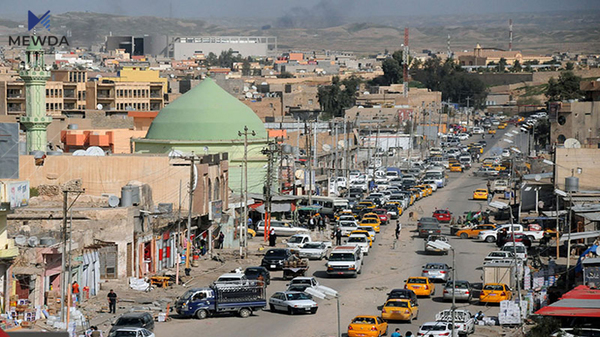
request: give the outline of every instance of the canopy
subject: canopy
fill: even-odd
[[[600,318],[600,290],[592,289],[586,286],[581,285],[563,295],[560,300],[535,312],[535,314],[547,316],[574,317],[589,317]]]

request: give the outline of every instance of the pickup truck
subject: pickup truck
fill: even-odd
[[[311,236],[308,234],[295,234],[288,239],[286,244],[288,248],[296,248],[301,246],[305,244],[306,243],[312,242]]]
[[[265,290],[263,285],[249,285],[234,287],[222,287],[217,284],[207,288],[193,288],[188,290],[180,297],[176,300],[175,307],[178,314],[185,317],[195,317],[199,319],[203,319],[216,314],[225,313],[234,313],[243,318],[249,317],[253,311],[265,309],[266,305]]]
[[[467,334],[471,334],[475,332],[475,320],[473,315],[469,310],[459,309],[454,310],[455,327],[455,331],[457,331],[459,336],[466,336]],[[452,309],[447,309],[438,313],[435,317],[437,322],[452,323]]]
[[[508,185],[508,181],[505,179],[498,179],[494,181],[492,185],[492,189],[495,193],[504,192],[508,190],[509,189]]]
[[[495,242],[497,240],[497,236],[498,232],[504,228],[507,228],[510,232],[511,230],[511,225],[509,224],[505,224],[507,225],[502,225],[492,230],[488,230],[479,232],[477,239],[481,241],[485,241],[491,243]],[[519,224],[513,224],[514,232],[523,232],[523,226]]]

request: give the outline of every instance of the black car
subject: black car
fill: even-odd
[[[153,317],[150,313],[144,312],[135,312],[131,313],[127,313],[118,318],[116,322],[111,325],[113,325],[109,333],[109,334],[116,330],[121,328],[132,327],[139,327],[144,328],[148,330],[153,331],[154,327],[154,321]]]
[[[276,248],[272,249],[269,249],[262,260],[261,265],[263,267],[270,271],[273,270],[282,270],[284,262],[288,260],[292,255],[291,251],[289,249],[281,248]]]
[[[270,280],[271,280],[269,271],[265,268],[260,266],[254,266],[252,267],[247,267],[244,272],[245,275],[248,280],[257,280],[260,275],[261,277],[261,274],[266,285],[270,285]]]
[[[386,301],[392,299],[409,299],[413,300],[417,303],[417,296],[412,290],[406,289],[393,289],[392,291],[388,293],[388,297]]]
[[[485,148],[487,145],[487,141],[483,140],[480,140],[476,143]]]

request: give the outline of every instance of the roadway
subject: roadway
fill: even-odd
[[[387,298],[386,293],[395,288],[403,288],[405,280],[411,276],[420,276],[422,266],[429,262],[442,262],[452,266],[452,255],[428,255],[424,253],[424,240],[416,237],[416,223],[407,218],[410,211],[419,212],[421,216],[430,216],[436,208],[447,208],[456,215],[461,215],[466,211],[484,210],[487,202],[471,200],[473,190],[486,187],[486,180],[474,177],[471,172],[478,168],[476,163],[472,170],[461,173],[450,172],[449,184],[431,196],[421,200],[403,214],[399,220],[403,225],[400,240],[394,245],[395,221],[383,227],[365,261],[362,274],[355,278],[328,278],[325,271],[325,261],[310,261],[310,275],[317,278],[321,284],[336,289],[340,293],[341,332],[345,333],[352,318],[357,315],[379,315],[381,306]],[[284,313],[274,313],[267,310],[254,313],[251,317],[244,319],[234,316],[226,316],[201,320],[175,318],[169,322],[157,324],[155,330],[157,336],[258,336],[335,336],[337,332],[337,313],[335,300],[317,300],[319,308],[315,315],[288,315]],[[481,284],[481,271],[476,268],[482,265],[483,259],[496,245],[450,237],[450,243],[456,250],[456,278]],[[442,301],[442,283],[436,283],[436,295],[432,298],[419,298],[419,318],[411,323],[393,323],[389,325],[389,335],[398,326],[403,334],[407,331],[417,332],[420,325],[428,321],[433,321],[435,314],[444,309],[450,309],[451,303]],[[481,310],[488,316],[498,316],[499,306],[479,306],[475,297],[471,303],[457,303],[458,308],[466,308],[475,313]],[[286,288],[286,282],[281,279],[281,272],[273,272],[271,285],[267,288],[267,296]],[[508,145],[501,142],[504,130],[494,138],[486,137],[488,143],[483,158],[491,152]],[[475,136],[466,142],[477,141],[481,136]],[[449,228],[444,231],[449,235]],[[487,331],[486,336],[491,336]]]

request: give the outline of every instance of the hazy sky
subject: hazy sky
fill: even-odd
[[[278,17],[290,12],[294,8],[302,7],[309,10],[316,10],[320,8],[334,6],[344,17],[354,17],[378,15],[396,15],[400,16],[419,15],[470,14],[509,12],[528,12],[574,10],[600,10],[600,0],[406,0],[304,0],[300,1],[284,0],[138,0],[23,0],[19,1],[9,0],[0,0],[1,11],[0,16],[21,21],[26,20],[28,10],[40,15],[49,10],[53,13],[72,11],[87,11],[138,16],[148,15],[169,17],[169,4],[171,4],[174,17],[199,18],[222,17],[236,17],[249,16],[266,18],[271,17]]]

